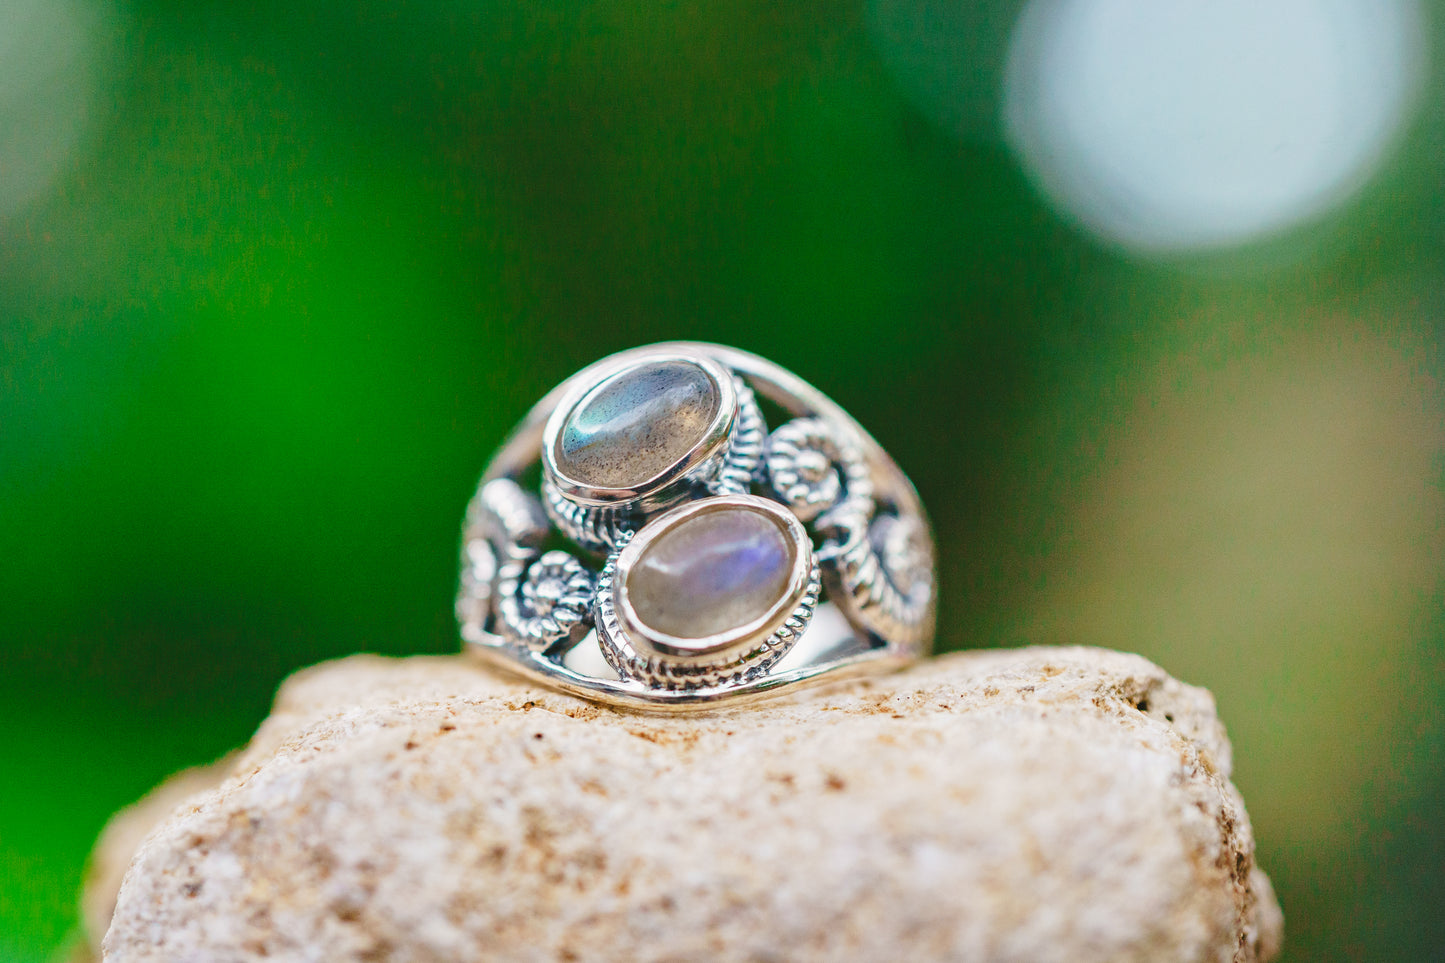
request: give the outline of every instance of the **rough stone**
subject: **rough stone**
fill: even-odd
[[[81,905],[82,924],[86,933],[95,938],[103,934],[110,924],[123,878],[135,853],[147,836],[173,811],[192,797],[214,788],[230,773],[234,754],[209,765],[190,768],[174,774],[137,802],[112,816],[96,843],[87,870]],[[94,954],[77,955],[76,960],[95,959]]]
[[[692,448],[704,438],[719,409],[721,399],[717,385],[703,368],[685,360],[651,362],[618,373],[589,391],[569,413],[557,437],[553,458],[556,467],[568,478],[596,488],[631,489],[645,485],[683,459]]]
[[[1230,748],[1208,692],[1180,684],[1140,657],[1087,649],[1029,649],[948,655],[894,676],[851,682],[779,702],[698,716],[658,717],[617,712],[490,674],[457,657],[397,660],[357,657],[303,671],[284,685],[273,713],[219,783],[170,812],[138,850],[120,893],[104,948],[115,963],[148,961],[699,960],[1248,961],[1269,959],[1278,949],[1283,921],[1266,878],[1254,864],[1250,822],[1230,780]]]
[[[764,617],[787,596],[796,557],[784,532],[770,516],[748,507],[735,506],[690,516],[659,534],[640,555],[623,588],[640,622],[649,629],[683,639],[701,639],[735,629]]]

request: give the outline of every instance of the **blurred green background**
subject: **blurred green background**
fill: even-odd
[[[72,939],[86,853],[107,816],[180,767],[207,761],[246,740],[289,670],[357,650],[399,654],[456,650],[451,606],[459,516],[487,456],[535,398],[588,361],[634,344],[677,337],[724,341],[780,361],[834,396],[889,447],[931,505],[942,549],[941,649],[1076,641],[1136,651],[1215,693],[1236,747],[1236,777],[1287,916],[1286,960],[1445,960],[1445,558],[1445,56],[1445,6],[1402,0],[1088,4],[1071,0],[827,0],[815,3],[507,0],[0,0],[0,961],[45,961]]]

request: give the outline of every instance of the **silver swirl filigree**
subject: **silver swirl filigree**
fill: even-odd
[[[871,515],[860,503],[849,502],[820,519],[817,526],[825,541],[817,554],[823,563],[830,598],[841,606],[852,621],[894,644],[913,645],[933,636],[934,594],[932,543],[925,524],[919,517],[890,514]]]
[[[543,478],[542,491],[547,514],[566,537],[592,551],[608,551],[620,542],[623,536],[635,530],[639,523],[636,513],[629,506],[590,506],[580,504],[568,498],[550,480]]]
[[[532,562],[514,561],[503,566],[497,584],[497,616],[502,633],[509,639],[537,651],[543,651],[564,639],[575,639],[591,621],[594,587],[594,577],[574,556],[562,551],[549,551]]]
[[[764,456],[767,480],[773,494],[805,522],[810,522],[845,499],[872,504],[873,488],[866,462],[855,445],[846,440],[832,425],[820,418],[798,418],[778,427],[768,439]]]
[[[784,624],[767,637],[742,651],[711,657],[702,656],[684,659],[653,656],[640,651],[619,619],[613,598],[618,556],[632,537],[630,533],[609,558],[598,579],[594,607],[598,641],[605,660],[624,681],[635,680],[656,688],[675,691],[749,682],[767,673],[803,635],[817,607],[822,588],[820,567],[814,559],[802,598]]]
[[[503,550],[531,550],[541,545],[549,530],[548,521],[536,498],[522,489],[513,479],[499,478],[487,482],[481,487],[468,506],[464,525],[464,542],[469,543],[477,539],[483,539]]]
[[[491,611],[493,585],[498,567],[495,551],[485,538],[474,538],[464,542],[461,555],[460,585],[455,605],[456,617],[463,626],[484,627]]]
[[[574,637],[590,620],[594,577],[569,553],[558,551],[539,554],[551,528],[539,501],[509,478],[498,478],[483,484],[468,507],[463,533],[461,583],[456,608],[465,633],[476,636],[490,629],[508,642],[541,651],[563,639]]]
[[[727,448],[716,476],[706,487],[711,494],[743,494],[749,491],[762,458],[768,435],[765,421],[752,389],[739,378],[733,378],[738,406],[737,417],[729,438]]]
[[[931,542],[921,518],[879,512],[868,467],[856,444],[822,418],[799,418],[778,427],[769,438],[765,456],[767,480],[773,494],[803,520],[812,523],[822,542],[819,551],[831,599],[839,604],[853,622],[883,638],[899,639],[910,645],[931,635],[933,604]]]
[[[485,629],[492,613],[496,592],[496,584],[503,567],[534,558],[549,530],[547,519],[536,499],[510,479],[500,477],[482,485],[467,507],[462,538],[460,587],[456,603],[456,613],[465,630],[475,633]]]

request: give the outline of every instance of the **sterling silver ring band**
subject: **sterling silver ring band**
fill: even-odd
[[[926,654],[932,642],[936,596],[932,536],[916,491],[885,451],[836,404],[797,376],[755,355],[712,344],[677,342],[642,347],[613,355],[582,370],[541,399],[493,458],[464,517],[457,613],[465,648],[490,662],[565,692],[608,704],[647,710],[683,710],[735,704],[820,681],[900,667]]]

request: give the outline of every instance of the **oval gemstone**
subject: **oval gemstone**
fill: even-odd
[[[680,639],[700,640],[738,629],[765,616],[788,594],[795,552],[778,522],[759,511],[736,506],[688,517],[650,543],[631,569],[624,588],[634,613],[645,628]]]
[[[681,359],[642,364],[606,379],[586,394],[570,412],[556,440],[552,457],[556,468],[569,479],[595,488],[632,489],[642,487],[684,459],[707,434],[718,413],[721,402],[720,389],[702,366]]]

